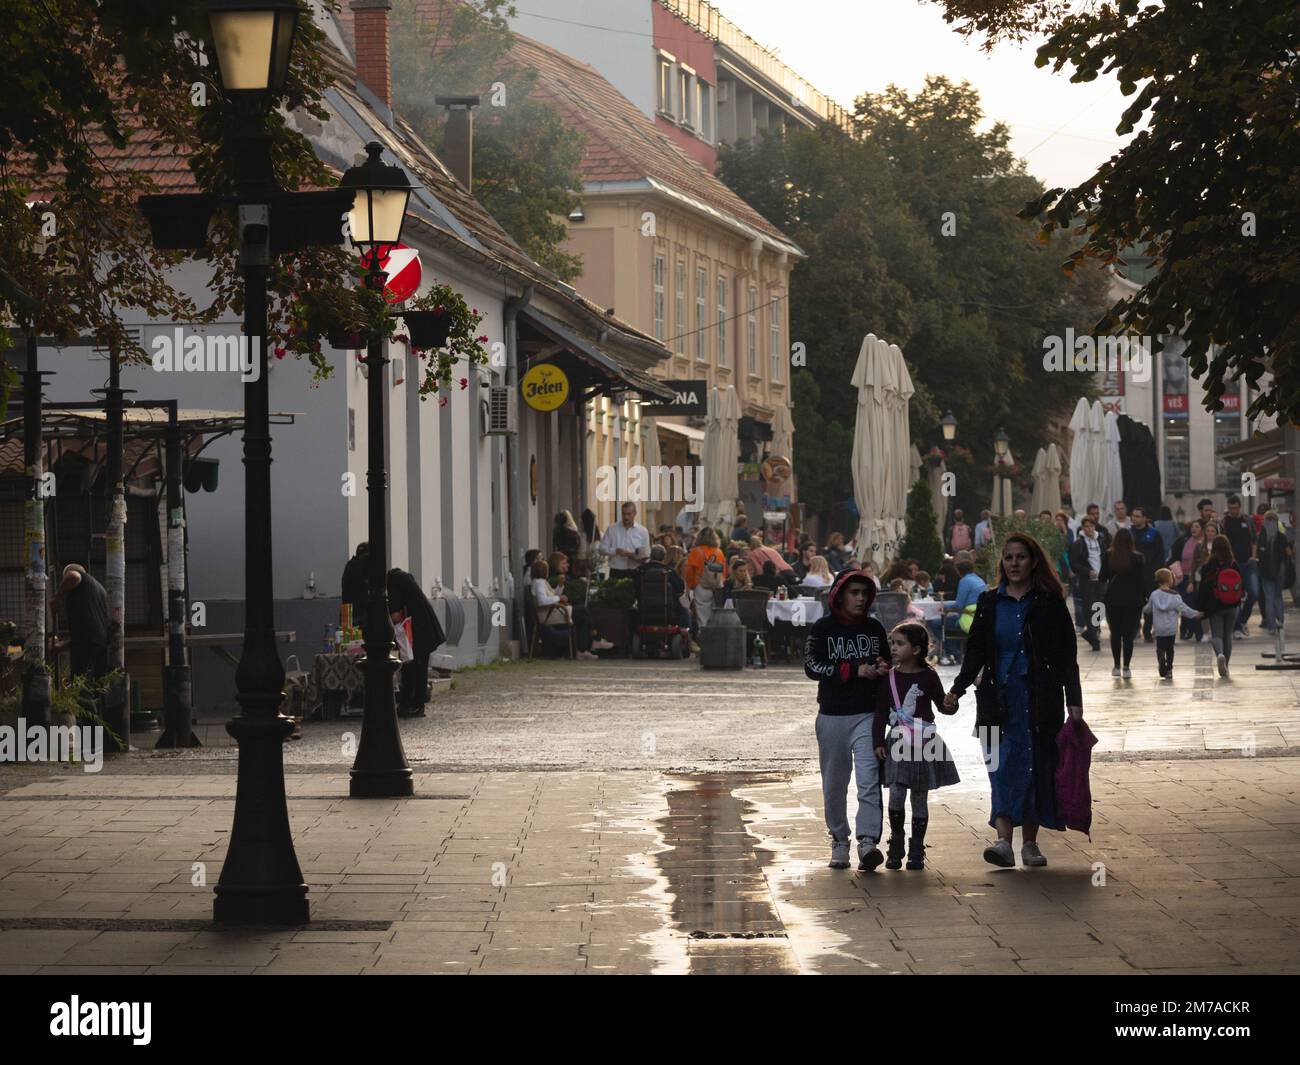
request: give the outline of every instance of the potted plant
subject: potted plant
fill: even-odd
[[[635,585],[630,578],[612,577],[595,587],[591,593],[589,607],[593,626],[601,637],[615,644],[621,653],[626,653],[631,638],[630,612],[635,603]]]

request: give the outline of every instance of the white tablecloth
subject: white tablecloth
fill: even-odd
[[[823,616],[824,610],[820,601],[813,598],[799,598],[790,600],[768,599],[766,606],[767,619],[771,623],[783,621],[802,626],[810,626]]]
[[[942,601],[921,599],[923,600],[913,600],[913,605],[919,608],[924,614],[926,620],[937,620],[941,617]]]

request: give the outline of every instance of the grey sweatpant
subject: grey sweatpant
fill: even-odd
[[[819,713],[816,719],[816,734],[818,742],[826,825],[833,840],[844,842],[851,840],[847,816],[847,795],[851,773],[856,779],[858,805],[855,822],[855,835],[873,846],[881,839],[882,815],[879,765],[872,747],[872,714],[836,716]]]
[[[1233,646],[1233,630],[1236,618],[1237,607],[1228,607],[1209,614],[1206,620],[1213,648],[1216,655],[1222,654],[1226,660],[1230,660]]]

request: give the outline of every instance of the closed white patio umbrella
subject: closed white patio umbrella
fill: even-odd
[[[1074,516],[1081,519],[1088,505],[1098,501],[1092,498],[1093,488],[1091,465],[1093,454],[1091,440],[1091,413],[1088,399],[1080,397],[1069,424],[1072,435],[1069,463],[1069,474]]]
[[[861,561],[872,560],[879,569],[884,561],[883,545],[886,538],[882,516],[884,477],[882,458],[886,453],[885,436],[887,416],[885,392],[887,371],[888,346],[869,333],[863,340],[851,382],[857,393],[857,406],[852,456],[852,471],[855,501],[859,511],[859,523],[855,537],[857,558]]]
[[[1104,468],[1106,472],[1105,485],[1102,507],[1104,517],[1107,521],[1114,516],[1114,502],[1124,499],[1124,488],[1119,448],[1120,444],[1120,434],[1118,424],[1118,415],[1113,411],[1106,411],[1103,415],[1103,427],[1102,438],[1105,460]]]
[[[1055,443],[1050,443],[1046,449],[1044,473],[1044,489],[1041,510],[1049,510],[1054,516],[1061,508],[1061,501],[1060,480],[1062,469],[1062,465],[1059,451]]]
[[[735,501],[737,489],[737,466],[739,459],[738,425],[740,416],[740,405],[735,387],[730,385],[724,390],[713,388],[709,396],[705,436],[702,447],[702,463],[704,467],[704,501],[702,519],[704,523],[729,530],[735,516]]]
[[[777,404],[771,427],[773,435],[770,445],[770,453],[774,456],[784,457],[793,463],[793,443],[792,439],[794,430],[788,407],[782,404]]]
[[[646,472],[644,484],[648,495],[659,486],[659,479],[656,475],[656,470],[661,464],[661,453],[657,422],[653,417],[642,418],[641,465],[645,467]],[[639,506],[644,515],[643,524],[653,533],[660,523],[674,522],[683,501],[653,501],[648,499]]]
[[[907,497],[915,478],[912,468],[911,457],[913,449],[910,437],[910,401],[915,389],[901,349],[895,344],[889,344],[890,374],[887,384],[887,404],[890,417],[887,436],[890,478],[885,515],[889,546],[886,551],[889,560],[895,556],[906,534]]]

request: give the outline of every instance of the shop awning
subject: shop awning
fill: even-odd
[[[544,343],[533,351],[525,353],[521,330],[521,370],[535,363],[555,362],[589,394],[611,394],[627,391],[637,392],[642,398],[669,402],[674,394],[667,385],[641,370],[627,365],[612,354],[601,350],[595,343],[584,338],[570,327],[533,307],[526,307],[520,311],[520,322],[538,335]]]
[[[672,423],[662,420],[656,420],[656,425],[660,430],[682,436],[691,441],[702,443],[705,437],[704,430],[685,425]]]

